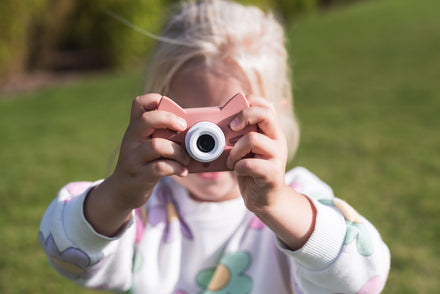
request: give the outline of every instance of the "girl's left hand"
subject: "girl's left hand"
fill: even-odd
[[[274,205],[286,186],[285,181],[285,172],[287,161],[287,145],[286,138],[278,121],[276,113],[272,104],[265,99],[251,95],[247,96],[250,106],[238,114],[236,118],[232,121],[230,126],[233,131],[240,131],[248,125],[256,125],[259,131],[249,133],[240,139],[232,149],[227,162],[228,168],[233,168],[236,174],[241,194],[249,211],[257,212]],[[255,154],[252,158],[246,157],[249,153]]]

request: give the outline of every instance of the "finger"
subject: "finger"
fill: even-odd
[[[246,97],[250,106],[254,106],[266,108],[270,109],[274,112],[276,112],[274,104],[272,103],[268,100],[262,97],[250,94],[251,95],[246,95]]]
[[[254,132],[250,132],[239,140],[234,146],[231,150],[228,158],[226,163],[228,168],[233,169],[235,164],[249,154],[254,154],[258,157],[263,158],[270,158],[274,157],[273,151],[278,151],[273,149],[274,141],[262,134]]]
[[[150,111],[156,109],[162,97],[160,94],[152,93],[148,94],[147,94],[140,96],[137,97],[133,100],[131,112],[131,117],[134,118],[139,117],[139,116],[146,111]]]
[[[175,175],[183,177],[188,175],[188,169],[181,164],[173,160],[165,159],[159,159],[151,162],[144,167],[146,173],[150,177],[159,179],[164,177],[169,176]]]
[[[186,120],[178,116],[171,112],[163,111],[149,111],[151,112],[146,112],[142,115],[142,119],[145,128],[160,129],[168,129],[173,130],[179,132],[185,131],[187,127]]]
[[[236,175],[240,177],[240,176],[247,177],[252,177],[255,179],[265,180],[274,175],[275,170],[271,164],[267,164],[267,161],[257,158],[247,158],[242,160],[241,160],[235,165],[234,170]]]
[[[186,121],[182,118],[170,112],[162,111],[149,111],[143,113],[138,120],[132,122],[132,126],[136,135],[142,139],[148,138],[149,136],[153,134],[156,129],[169,129],[177,132],[181,132],[187,129],[187,125]]]
[[[282,136],[282,131],[278,124],[275,114],[271,109],[262,107],[250,107],[246,108],[239,113],[230,124],[230,128],[234,131],[239,131],[243,129],[249,125],[257,125],[261,132],[272,139],[276,139]]]
[[[183,147],[178,144],[163,138],[155,138],[147,141],[139,145],[138,150],[141,162],[148,163],[156,159],[164,158],[174,160],[178,162],[183,165],[188,165],[190,161],[189,155],[184,151]]]

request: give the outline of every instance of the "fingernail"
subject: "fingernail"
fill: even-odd
[[[181,177],[186,177],[188,174],[188,169],[187,168],[183,168],[183,169],[179,175]]]
[[[235,129],[237,127],[238,123],[238,118],[234,118],[231,122],[230,124],[230,128],[233,129]]]
[[[179,127],[183,128],[181,129],[186,129],[187,125],[186,121],[182,118],[178,118],[178,123]]]

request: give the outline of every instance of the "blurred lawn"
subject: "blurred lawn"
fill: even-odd
[[[440,202],[435,198],[440,191],[440,115],[440,93],[438,82],[440,75],[440,2],[432,0],[392,0],[365,2],[301,19],[288,29],[295,79],[295,103],[302,130],[301,145],[293,164],[306,166],[331,185],[338,196],[347,200],[378,227],[392,254],[392,268],[384,293],[436,293],[440,287],[440,218]],[[124,72],[102,77],[85,79],[70,85],[60,86],[25,95],[0,97],[0,195],[1,199],[0,214],[0,288],[2,293],[93,293],[83,291],[55,273],[50,267],[37,241],[38,225],[43,212],[63,184],[76,180],[93,180],[107,176],[112,167],[118,146],[128,121],[131,99],[142,92],[142,80],[140,72]]]

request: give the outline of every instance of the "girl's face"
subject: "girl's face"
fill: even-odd
[[[168,96],[183,108],[221,106],[225,104],[230,98],[238,92],[248,93],[249,88],[246,83],[237,70],[232,70],[233,66],[228,66],[224,64],[220,64],[212,67],[208,67],[204,65],[197,65],[185,67],[178,72],[172,80]],[[189,192],[193,199],[201,201],[218,202],[233,199],[240,196],[239,190],[234,172],[213,172],[209,173],[190,174],[183,178],[175,176],[173,179],[185,187]]]

